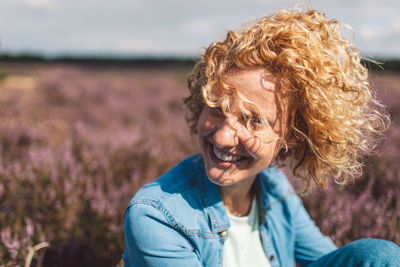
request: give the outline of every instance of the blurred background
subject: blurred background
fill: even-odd
[[[291,8],[296,1],[249,0],[245,1],[194,1],[172,0],[168,1],[120,0],[0,0],[0,266],[114,266],[119,262],[123,251],[122,227],[124,211],[128,201],[140,186],[152,180],[185,157],[198,151],[185,123],[181,98],[187,95],[186,78],[200,54],[212,41],[221,40],[228,29],[234,29],[281,8]],[[314,9],[324,12],[328,18],[340,20],[350,26],[344,30],[347,37],[353,39],[363,57],[381,62],[381,65],[365,62],[371,71],[370,80],[373,89],[388,109],[393,122],[386,139],[376,155],[366,158],[363,176],[347,187],[331,184],[324,190],[315,190],[302,197],[305,205],[322,232],[330,236],[338,246],[362,237],[384,238],[400,244],[400,168],[397,162],[400,155],[400,2],[396,0],[371,0],[339,1],[317,0],[306,2]]]
[[[188,1],[180,0],[158,1],[130,0],[117,0],[113,1],[95,0],[2,0],[0,4],[0,28],[1,48],[3,52],[11,55],[32,54],[41,55],[49,58],[62,56],[95,57],[119,57],[123,58],[142,57],[197,57],[200,48],[206,46],[211,42],[222,38],[227,30],[239,26],[284,7],[291,8],[297,1],[260,0],[238,1],[220,0]],[[316,0],[307,2],[313,8],[323,12],[330,18],[336,18],[349,25],[355,30],[355,43],[365,57],[400,57],[400,3],[396,0],[367,0],[339,1]]]

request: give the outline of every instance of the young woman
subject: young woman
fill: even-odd
[[[190,96],[184,99],[190,113],[188,120],[191,131],[197,135],[201,153],[183,161],[156,180],[139,190],[128,205],[125,217],[125,266],[295,266],[296,262],[302,266],[400,266],[400,248],[392,242],[373,239],[358,240],[338,249],[328,237],[323,236],[308,215],[286,178],[277,167],[284,162],[290,165],[295,175],[303,179],[307,187],[314,181],[322,186],[327,179],[346,181],[361,172],[360,155],[371,152],[377,136],[383,133],[387,119],[375,108],[380,105],[371,95],[366,68],[361,64],[357,49],[341,35],[342,24],[334,20],[327,20],[323,14],[307,9],[306,11],[284,10],[263,18],[237,32],[230,31],[222,42],[215,42],[208,47],[189,78]]]

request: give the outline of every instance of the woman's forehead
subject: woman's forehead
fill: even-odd
[[[282,96],[280,83],[277,77],[272,73],[264,68],[252,68],[250,69],[235,69],[229,72],[222,77],[223,81],[229,86],[235,89],[243,96],[255,104],[262,111],[269,113],[276,112],[277,106],[287,106],[287,98]],[[277,110],[282,110],[283,107],[281,107]],[[251,108],[250,106],[245,108]]]

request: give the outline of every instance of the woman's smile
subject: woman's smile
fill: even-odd
[[[243,164],[246,159],[249,157],[233,154],[218,148],[214,145],[210,143],[209,144],[209,152],[211,160],[217,165],[222,167],[224,168],[228,168],[234,166],[238,167],[239,165]]]
[[[213,151],[215,156],[216,156],[218,160],[225,162],[229,162],[234,163],[241,161],[245,159],[245,157],[235,155],[228,153],[225,152],[219,149],[214,146],[213,147],[212,151]]]

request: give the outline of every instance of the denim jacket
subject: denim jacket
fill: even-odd
[[[143,267],[150,266],[176,267],[181,266],[222,266],[223,244],[228,237],[229,221],[225,208],[216,185],[209,181],[205,173],[204,164],[201,155],[195,155],[181,162],[159,178],[141,188],[129,203],[126,211],[124,224],[125,244],[125,251],[123,256],[125,265],[130,267],[137,266]],[[269,167],[260,173],[256,181],[256,187],[259,204],[260,223],[259,227],[262,244],[265,252],[272,266],[290,267],[295,266],[297,261],[301,266],[305,266],[322,256],[336,249],[330,238],[323,236],[306,212],[300,199],[294,192],[287,179],[281,171],[274,167]]]

